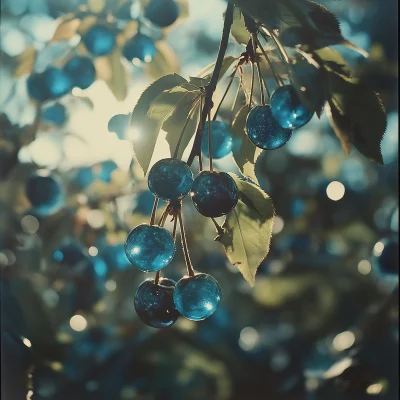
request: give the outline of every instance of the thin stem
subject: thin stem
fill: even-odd
[[[181,235],[182,249],[183,247],[184,256],[188,274],[190,276],[194,276],[195,274],[190,258],[189,253],[185,232],[182,219],[182,214],[180,211],[178,214]]]
[[[194,100],[194,104],[192,109],[190,111],[183,127],[177,144],[172,158],[176,158],[184,135],[184,133],[191,118],[195,111],[196,111],[198,103],[199,103],[198,97],[197,96]],[[202,95],[199,96],[202,97]]]
[[[282,86],[283,85],[283,81],[280,76],[276,73],[274,68],[273,68],[272,64],[259,39],[256,36],[256,39],[258,46],[261,50],[268,64],[270,69],[272,72],[278,86]]]
[[[158,222],[159,227],[160,226],[164,226],[169,210],[169,204],[168,204],[162,214]]]
[[[200,150],[199,157],[199,171],[201,172],[203,169],[202,157],[202,153]],[[200,120],[199,125],[199,129],[204,130],[204,126],[202,126],[203,122],[203,121]],[[200,109],[202,110],[203,108],[203,97],[201,97]]]
[[[211,172],[213,171],[213,167],[212,148],[212,143],[211,124],[211,115],[209,111],[208,116],[208,142],[209,160],[209,168]]]
[[[202,172],[203,168],[202,158],[202,154],[200,151],[199,158],[199,171]]]
[[[256,63],[259,81],[260,88],[261,94],[261,99],[262,105],[266,105],[264,91],[264,85],[267,92],[268,98],[271,98],[270,93],[267,86],[265,85],[261,75],[261,73],[259,61],[257,53],[257,46],[255,38],[255,36],[253,33],[252,37],[252,41],[254,56]]]
[[[239,84],[237,89],[235,97],[232,105],[231,112],[232,114],[234,110],[239,96],[241,85]]]
[[[158,285],[160,278],[160,271],[157,271],[155,278],[155,284]]]
[[[242,88],[246,99],[246,103],[251,100],[248,99],[250,98],[249,94],[246,89],[243,79],[243,73],[241,73],[240,78],[240,85]]]
[[[159,201],[160,200],[156,197],[154,201],[154,202],[151,215],[150,224],[150,225],[154,225],[155,221],[156,213]]]
[[[284,61],[288,64],[289,64],[290,60],[290,58],[283,45],[282,45],[277,37],[272,30],[268,30],[265,26],[262,26],[262,27],[265,31],[273,40]],[[265,33],[263,34],[262,32],[263,37],[266,39]]]
[[[214,122],[216,120],[218,113],[227,95],[236,75],[236,73],[239,67],[239,65],[237,65],[234,70],[231,77],[227,87],[221,100],[217,108],[213,118]]]
[[[251,65],[252,71],[251,89],[250,94],[249,105],[249,109],[251,108],[252,104],[253,94],[254,88],[255,74],[255,70],[253,62]]]
[[[187,162],[189,166],[192,165],[194,158],[200,154],[201,150],[201,143],[203,131],[200,127],[204,126],[207,116],[213,105],[212,98],[216,88],[221,71],[225,54],[227,49],[231,27],[233,23],[233,16],[234,6],[232,3],[228,3],[225,15],[224,25],[220,45],[214,70],[209,84],[206,88],[206,92],[205,101],[201,116],[201,122],[197,130],[193,146]]]
[[[175,214],[174,219],[174,223],[173,228],[172,235],[174,239],[175,242],[176,236],[177,225],[178,219],[176,215]]]

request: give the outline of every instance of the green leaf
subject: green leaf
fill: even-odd
[[[170,117],[177,108],[187,109],[189,105],[189,112],[193,103],[193,102],[201,93],[199,88],[185,81],[185,82],[169,90],[167,90],[160,94],[152,103],[148,113],[149,117],[156,120],[164,120]]]
[[[249,139],[245,130],[246,120],[249,110],[249,106],[243,106],[235,116],[232,126],[232,136],[234,145],[232,151],[233,157],[236,164],[244,176],[249,178],[258,183],[255,173],[255,163],[262,151],[262,150],[256,147]]]
[[[380,147],[387,125],[386,111],[378,94],[366,87],[356,82],[344,79],[335,73],[330,74],[331,96],[327,109],[328,115],[336,134],[341,140],[342,144],[349,142],[353,144],[365,157],[379,164],[383,164],[383,160]],[[344,148],[346,152],[346,146]]]
[[[312,55],[321,66],[329,72],[333,72],[342,76],[346,78],[351,76],[351,73],[349,67],[341,54],[337,51],[329,47],[327,47],[322,49],[316,50]]]
[[[166,41],[159,41],[155,43],[157,51],[152,61],[146,65],[146,70],[149,75],[152,79],[157,79],[165,75],[174,73],[179,71],[179,61],[176,54]]]
[[[199,89],[208,85],[210,81],[211,80],[197,77],[189,77],[189,82],[194,85],[198,87]]]
[[[111,76],[107,79],[105,81],[108,86],[111,90],[117,100],[121,101],[125,100],[127,93],[128,80],[127,76],[127,72],[121,61],[122,53],[120,48],[116,48],[113,53],[105,57],[108,64],[111,72]]]
[[[162,123],[162,121],[151,119],[147,114],[153,101],[163,92],[181,84],[187,82],[184,78],[176,74],[170,74],[159,79],[149,86],[143,93],[133,110],[130,122],[130,126],[136,134],[134,134],[132,138],[133,148],[137,159],[145,174],[147,173],[154,151],[157,140]]]
[[[240,179],[233,173],[230,174],[235,181],[238,187],[240,195],[238,203],[233,211],[228,214],[222,227],[224,231],[215,239],[223,244],[228,258],[232,264],[237,266],[239,270],[252,287],[254,286],[256,272],[259,266],[268,254],[271,240],[274,215],[274,209],[271,198],[258,186]]]
[[[234,9],[233,22],[231,29],[231,34],[237,43],[245,46],[249,43],[250,35],[246,28],[243,15],[239,8],[235,7]]]
[[[219,82],[227,72],[232,65],[238,58],[236,57],[230,56],[228,56],[224,58],[219,76],[218,81]],[[212,76],[212,73],[209,73],[203,77],[203,79],[210,81]]]

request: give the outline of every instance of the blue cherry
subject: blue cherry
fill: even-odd
[[[28,77],[27,82],[27,91],[29,96],[33,99],[37,101],[42,102],[48,99],[48,95],[46,87],[44,82],[43,75],[39,73],[33,73]]]
[[[70,77],[61,69],[54,67],[50,67],[42,73],[43,80],[48,99],[57,98],[63,96],[69,92],[72,88],[72,81]]]
[[[219,217],[225,215],[235,207],[239,198],[239,191],[232,177],[228,174],[223,172],[209,171],[202,171],[196,178],[193,183],[191,191],[192,200],[199,213],[207,217]]]
[[[215,312],[219,305],[221,298],[221,289],[217,281],[210,275],[202,273],[198,273],[193,276],[186,276],[179,280],[175,287],[173,298],[176,307],[180,314],[189,320],[198,321],[203,320],[209,317]]]
[[[127,41],[123,48],[123,55],[127,60],[132,61],[138,60],[142,62],[148,63],[152,61],[157,51],[153,39],[146,35],[139,33]]]
[[[63,104],[59,103],[56,103],[52,105],[45,108],[44,109],[42,114],[42,118],[44,121],[52,123],[57,126],[61,126],[65,124],[66,121],[68,116],[66,108]]]
[[[157,197],[164,200],[177,200],[181,199],[187,195],[192,187],[193,179],[192,173],[188,165],[184,162],[176,159],[169,158],[161,160],[154,164],[149,173],[148,180],[148,185],[151,192]]]
[[[173,299],[174,288],[177,283],[171,279],[161,278],[160,279],[157,285],[153,279],[144,280],[138,288],[135,295],[134,304],[137,313],[140,319],[146,324],[155,328],[162,328],[170,326],[177,320],[180,315],[175,306]]]
[[[123,140],[126,136],[126,132],[129,124],[130,116],[129,114],[117,114],[110,118],[110,119],[108,123],[108,131],[116,133],[119,139]]]
[[[272,115],[280,125],[284,128],[296,129],[302,127],[310,121],[314,113],[309,110],[301,101],[293,86],[291,85],[285,85],[275,90],[271,97],[271,107]]]
[[[145,17],[151,22],[155,25],[162,27],[166,27],[172,25],[176,21],[179,16],[179,5],[173,0],[151,0],[145,9]]]
[[[114,32],[106,25],[96,24],[87,31],[82,38],[82,40],[89,52],[96,56],[103,56],[109,54],[114,50],[116,43],[116,37]]]
[[[223,122],[219,121],[212,121],[210,124],[212,143],[212,157],[215,159],[220,159],[227,155],[231,152],[233,144],[232,134],[229,126]],[[208,146],[209,142],[208,125],[207,123],[203,133],[201,148],[202,153],[207,157],[209,157],[209,150]]]
[[[125,242],[125,252],[127,257],[133,266],[144,272],[157,271],[166,267],[172,260],[175,253],[175,245],[174,240],[169,231],[161,227],[142,224],[133,229],[129,234]]]
[[[53,254],[53,259],[58,263],[65,266],[70,267],[74,267],[86,261],[87,257],[82,246],[78,242],[72,241],[67,241],[60,245],[60,246]]]
[[[263,106],[257,106],[253,107],[247,117],[246,124],[246,131],[251,142],[255,144],[256,146],[265,150],[272,150],[282,147],[290,138],[293,132],[289,129],[283,128],[280,126],[272,115],[270,105],[265,105]]]
[[[89,57],[81,56],[75,56],[70,59],[64,66],[64,70],[71,78],[73,86],[83,89],[87,89],[94,82],[96,78],[96,73],[94,65],[92,61]]]
[[[49,171],[45,170],[39,170],[28,178],[26,185],[26,195],[31,204],[32,204],[33,210],[36,214],[42,217],[51,215],[57,212],[62,208],[64,201],[64,195],[62,185],[60,181],[57,177],[50,175]]]

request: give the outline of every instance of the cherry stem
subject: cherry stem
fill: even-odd
[[[231,112],[232,113],[233,113],[239,96],[241,85],[239,84],[237,89],[235,97],[232,105]]]
[[[174,240],[175,242],[176,236],[177,225],[178,219],[176,213],[174,216],[174,222],[172,234]]]
[[[155,284],[158,285],[160,278],[160,271],[157,271],[155,278]]]
[[[208,116],[208,142],[209,160],[209,168],[211,172],[213,171],[213,167],[212,150],[212,143],[211,124],[211,116],[209,111]]]
[[[283,85],[283,81],[280,77],[276,72],[270,60],[259,39],[256,36],[256,39],[258,46],[261,50],[268,64],[270,69],[272,72],[276,82],[278,86],[282,86]],[[263,37],[263,33],[261,33],[262,35]]]
[[[195,274],[190,258],[189,253],[184,227],[182,218],[182,214],[180,211],[178,215],[181,235],[182,249],[183,247],[184,256],[188,274],[190,276],[194,276]]]
[[[170,206],[170,204],[168,204],[162,214],[158,222],[159,227],[160,226],[164,226],[169,210]]]
[[[251,109],[253,96],[254,87],[255,75],[255,70],[254,65],[255,64],[251,63],[252,73],[251,87],[249,103],[249,109]]]
[[[217,86],[223,63],[228,44],[231,27],[233,23],[233,16],[234,6],[232,3],[228,3],[225,15],[223,30],[220,45],[214,70],[209,85],[205,88],[206,92],[204,106],[202,112],[199,126],[197,130],[193,146],[187,162],[188,166],[192,165],[194,158],[200,154],[201,150],[201,143],[202,139],[204,122],[206,121],[207,117],[213,106],[212,98]]]
[[[217,108],[213,118],[214,122],[216,120],[218,113],[230,89],[236,75],[238,68],[239,70],[239,65],[237,65],[234,70],[230,78],[230,80],[222,98]]]
[[[200,150],[199,157],[199,171],[201,172],[203,169],[202,157],[202,153]],[[203,97],[201,97],[200,102],[200,108],[202,111],[203,107]],[[203,121],[200,121],[199,126],[199,127],[203,132],[204,127],[202,125]]]
[[[150,222],[150,225],[154,225],[156,216],[157,209],[159,201],[160,200],[156,197],[154,201]]]
[[[253,47],[254,57],[256,61],[256,65],[258,74],[260,88],[261,94],[261,99],[262,105],[266,105],[264,91],[264,85],[267,92],[268,98],[270,98],[270,93],[267,86],[265,85],[264,84],[261,73],[259,61],[257,53],[257,46],[255,36],[253,33],[252,38],[252,43]]]

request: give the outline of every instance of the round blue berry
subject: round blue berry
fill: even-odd
[[[185,162],[175,159],[168,158],[161,160],[154,164],[149,173],[148,180],[148,186],[151,192],[157,197],[164,200],[176,200],[181,199],[189,193],[193,182],[193,176],[189,167]]]
[[[239,198],[239,191],[232,177],[228,174],[223,172],[209,171],[203,171],[197,176],[192,185],[191,194],[192,200],[199,213],[207,217],[219,217],[225,215],[235,207]]]
[[[87,256],[84,252],[83,248],[78,242],[72,241],[68,241],[62,244],[61,244],[59,248],[53,253],[53,259],[59,264],[69,267],[74,267],[87,261]]]
[[[133,229],[129,234],[125,242],[125,252],[127,257],[133,266],[144,272],[163,270],[172,260],[175,252],[175,245],[174,240],[169,231],[164,228],[157,226],[153,226],[142,224]]]
[[[83,89],[87,88],[95,81],[96,77],[96,73],[94,65],[92,61],[89,57],[81,56],[75,56],[70,59],[64,66],[64,70],[71,78],[73,86]]]
[[[108,123],[108,130],[109,132],[113,132],[117,134],[118,138],[122,140],[125,139],[130,117],[129,114],[117,114],[110,118],[110,119]]]
[[[179,7],[177,3],[173,0],[151,0],[145,9],[145,17],[151,22],[155,25],[162,27],[166,27],[172,25],[176,21],[179,16]]]
[[[135,309],[140,319],[146,324],[155,328],[162,328],[170,326],[177,320],[180,315],[175,306],[173,299],[173,293],[176,282],[170,279],[161,278],[157,285],[153,279],[148,279],[141,283],[136,292],[134,302]]]
[[[112,160],[108,160],[101,163],[98,170],[95,166],[95,177],[100,180],[107,183],[111,182],[113,172],[118,168],[117,164],[113,161]]]
[[[221,298],[221,290],[219,284],[211,275],[200,273],[193,276],[186,276],[179,280],[175,287],[173,298],[176,307],[180,314],[189,320],[198,321],[203,320],[209,317],[215,312],[219,305]]]
[[[127,60],[131,61],[138,60],[147,63],[151,62],[155,55],[157,51],[153,39],[146,35],[139,33],[127,41],[123,48],[123,55]]]
[[[379,241],[383,244],[383,248],[380,254],[376,256],[376,260],[381,272],[385,274],[398,274],[399,268],[399,255],[398,253],[399,249],[399,245],[397,241],[393,239],[383,239]]]
[[[284,128],[296,129],[302,127],[310,121],[314,113],[304,106],[292,85],[285,85],[275,90],[271,97],[271,111],[273,116],[279,124]]]
[[[40,102],[44,101],[48,99],[48,95],[47,91],[46,86],[43,79],[43,75],[38,73],[33,73],[28,77],[27,82],[27,91],[29,96],[33,99]]]
[[[256,146],[265,150],[273,150],[281,147],[290,139],[292,132],[290,129],[282,128],[277,122],[272,115],[270,106],[268,104],[263,106],[256,106],[252,108],[246,119],[246,131],[251,142],[255,144]]]
[[[96,56],[103,56],[109,54],[114,50],[116,43],[116,39],[115,34],[108,26],[104,25],[96,24],[89,29],[84,35],[82,40],[89,52]]]
[[[48,216],[54,214],[62,208],[64,200],[64,196],[61,182],[55,176],[51,176],[49,172],[45,170],[39,170],[28,178],[26,185],[26,195],[31,204],[35,213],[40,216]]]
[[[69,92],[72,88],[72,81],[70,77],[61,69],[54,67],[50,67],[42,73],[43,81],[45,85],[45,90],[47,95],[47,99],[57,98],[63,96]]]
[[[212,121],[210,124],[212,144],[212,156],[214,159],[218,159],[222,158],[230,153],[232,149],[233,143],[232,134],[228,125],[220,121]],[[203,133],[201,148],[202,153],[207,157],[209,157],[209,138],[208,125],[207,123]]]
[[[42,113],[42,119],[47,122],[53,123],[57,126],[62,126],[66,121],[68,116],[66,108],[63,104],[57,103],[54,104],[45,108],[44,109]]]

